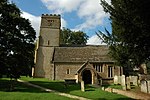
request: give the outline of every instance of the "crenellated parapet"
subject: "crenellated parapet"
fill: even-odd
[[[55,17],[56,19],[56,17],[60,18],[62,16],[59,14],[42,14],[42,17]]]

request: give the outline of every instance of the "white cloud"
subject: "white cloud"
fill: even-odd
[[[21,12],[23,12],[21,16],[25,18],[30,20],[32,27],[35,29],[36,33],[36,37],[40,36],[39,35],[40,28],[41,20],[41,16],[35,16],[31,14],[24,11]],[[61,19],[61,28],[64,27],[66,27],[67,23],[62,17]]]
[[[30,20],[32,27],[35,29],[36,33],[36,37],[38,37],[40,28],[40,24],[41,20],[40,16],[35,16],[29,13],[23,11],[22,15],[21,16],[25,18]]]
[[[78,11],[78,15],[80,18],[84,18],[85,20],[85,22],[81,24],[76,26],[75,28],[82,30],[85,29],[90,29],[95,27],[99,25],[101,25],[104,23],[102,22],[104,18],[108,16],[103,10],[102,6],[100,5],[100,1],[98,0],[87,0],[83,2],[80,7]]]
[[[65,12],[70,12],[76,10],[78,6],[79,6],[82,1],[85,1],[83,0],[41,0],[46,6],[48,9],[53,11],[53,13],[57,13],[61,14]]]
[[[97,35],[93,35],[93,36],[88,39],[90,40],[87,40],[87,45],[106,45],[106,44],[102,42],[102,41]]]
[[[100,0],[41,0],[46,6],[46,7],[54,13],[59,14],[57,13],[62,14],[64,14],[69,12],[76,11],[77,16],[84,20],[84,22],[78,25],[77,24],[75,28],[74,26],[74,30],[86,30],[94,28],[99,25],[102,25],[103,24],[102,20],[106,17],[109,16],[105,14],[101,5],[100,4]],[[105,0],[109,3],[109,5],[111,0]]]
[[[67,23],[65,19],[61,18],[61,30],[62,28],[67,26]]]

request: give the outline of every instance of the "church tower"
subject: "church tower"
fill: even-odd
[[[51,15],[45,14],[47,15],[42,14],[41,21],[40,33],[38,47],[37,47],[35,59],[36,59],[35,66],[34,76],[37,77],[43,77],[51,79],[53,79],[53,66],[51,62],[53,58],[54,48],[59,46],[60,35],[61,20],[59,19],[61,19],[60,15],[53,14],[55,15],[49,14]]]

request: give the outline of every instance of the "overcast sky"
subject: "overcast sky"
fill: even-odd
[[[89,44],[96,45],[101,44],[101,40],[97,37],[95,33],[99,30],[104,32],[105,27],[106,28],[111,32],[111,27],[109,19],[109,15],[104,12],[102,7],[100,4],[100,0],[10,0],[10,1],[15,3],[21,10],[22,12],[22,16],[30,20],[32,25],[35,29],[37,33],[37,38],[39,34],[40,22],[42,13],[43,14],[61,14],[61,27],[65,27],[70,29],[73,30],[80,30],[86,33],[90,37],[87,44]],[[110,0],[105,0],[109,3],[110,3]]]

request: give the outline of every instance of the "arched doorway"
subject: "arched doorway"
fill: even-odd
[[[83,80],[85,84],[92,84],[92,74],[90,70],[85,70],[84,72],[83,70],[82,76],[82,80]]]

